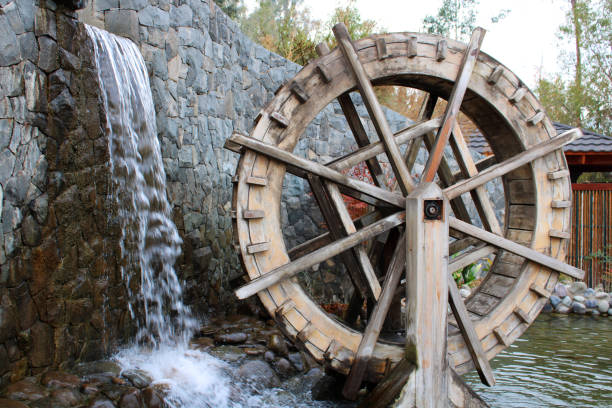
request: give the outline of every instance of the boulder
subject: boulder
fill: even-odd
[[[578,295],[582,295],[586,290],[587,286],[585,282],[579,281],[581,282],[572,282],[569,286],[568,291],[574,296]]]
[[[237,375],[240,379],[252,382],[256,386],[267,388],[276,387],[280,386],[280,381],[270,366],[266,362],[258,360],[251,360],[242,365],[237,371]]]
[[[583,303],[584,305],[585,301],[585,297],[580,295],[576,295],[575,297],[574,295],[574,301],[579,303]]]
[[[556,295],[552,295],[549,300],[552,306],[555,307],[562,302],[560,297]]]
[[[568,295],[567,287],[562,283],[558,282],[560,283],[557,283],[554,290],[554,294],[558,296],[558,297],[562,299],[566,296]]]
[[[609,302],[605,300],[600,300],[597,304],[597,310],[601,313],[607,313],[609,308]]]
[[[586,306],[583,304],[578,302],[574,302],[572,305],[572,309],[573,313],[580,314],[585,314],[586,312]]]
[[[572,301],[571,297],[567,296],[565,296],[562,300],[562,304],[565,306],[571,306],[572,302]]]

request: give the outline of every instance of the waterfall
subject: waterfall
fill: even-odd
[[[156,346],[175,344],[186,345],[194,330],[195,323],[188,308],[182,303],[182,289],[174,268],[175,261],[180,254],[181,239],[175,226],[170,217],[170,206],[166,194],[165,176],[157,134],[155,112],[145,63],[136,45],[131,41],[90,26],[85,26],[93,43],[94,55],[106,116],[114,199],[118,209],[118,220],[121,230],[121,272],[127,288],[131,314],[138,324],[137,340]],[[140,286],[140,294],[132,294],[132,288]]]

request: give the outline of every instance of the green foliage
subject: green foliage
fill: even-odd
[[[612,243],[604,249],[599,250],[590,254],[590,255],[585,257],[585,259],[594,261],[600,263],[606,267],[610,267],[612,264],[612,255],[610,255],[612,248]]]
[[[348,0],[344,7],[340,6],[337,7],[332,14],[331,18],[325,23],[324,28],[326,33],[322,39],[326,41],[330,48],[334,48],[336,44],[335,38],[331,32],[333,27],[334,26],[339,23],[344,23],[352,39],[356,40],[370,36],[376,31],[381,32],[381,29],[379,28],[374,20],[363,20],[358,10],[355,5],[355,0]]]
[[[244,9],[243,0],[215,0],[215,2],[223,12],[231,18],[235,20],[239,18],[242,13],[243,13]]]
[[[559,40],[573,44],[574,51],[560,55],[561,65],[566,69],[556,74],[551,78],[542,78],[538,81],[536,92],[551,118],[570,125],[584,127],[606,135],[612,135],[612,0],[570,0],[570,7],[566,17],[566,23],[560,27]]]
[[[487,273],[490,269],[492,263],[490,259],[486,258],[486,259],[473,263],[463,268],[452,273],[452,276],[456,283],[458,287],[465,285],[469,285],[470,287],[477,286],[479,280],[479,276],[483,273]]]

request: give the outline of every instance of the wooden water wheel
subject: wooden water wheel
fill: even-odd
[[[460,253],[447,262],[447,275],[486,256],[494,256],[492,267],[481,285],[463,302],[453,281],[448,287],[448,302],[452,310],[448,317],[446,348],[449,366],[459,375],[476,368],[483,382],[490,385],[494,382],[488,361],[518,338],[534,320],[546,302],[561,273],[580,279],[583,272],[563,263],[570,231],[571,183],[561,147],[581,135],[577,129],[558,135],[536,98],[510,70],[479,50],[485,30],[475,29],[469,45],[432,35],[411,33],[387,34],[352,42],[343,24],[333,28],[339,45],[331,52],[324,46],[318,46],[320,57],[307,65],[290,81],[282,87],[258,117],[249,137],[234,133],[225,146],[241,154],[234,181],[233,200],[235,239],[250,281],[235,292],[240,299],[257,294],[268,311],[275,317],[287,335],[304,346],[315,359],[350,377],[344,394],[353,398],[363,380],[377,384],[406,354],[405,344],[379,339],[379,333],[413,252],[407,252],[402,236],[414,218],[406,209],[406,199],[418,186],[437,181],[453,212],[447,219],[452,240],[442,245],[439,257]],[[339,254],[356,289],[354,297],[360,309],[365,297],[374,308],[369,310],[365,329],[352,328],[355,312],[343,321],[325,312],[304,290],[294,275]],[[281,221],[281,194],[285,172],[308,180],[329,231],[295,248],[286,249]],[[292,154],[294,148],[317,114],[337,98],[359,148],[325,165]],[[393,134],[373,90],[378,85],[404,86],[419,89],[429,94],[416,123]],[[455,119],[461,110],[477,125],[494,154],[475,163]],[[396,231],[385,244],[394,254],[379,273],[366,247],[387,231]],[[505,193],[505,221],[499,222],[484,184],[500,177]],[[348,93],[356,90],[360,93],[380,140],[373,142],[365,130]],[[372,211],[358,219],[350,219],[342,194],[367,203]],[[420,181],[410,176],[414,157],[423,142],[430,154]],[[362,162],[366,162],[374,183],[353,179],[342,172]],[[377,156],[385,153],[400,188],[389,190]],[[460,170],[454,174],[442,151],[449,143]],[[471,220],[462,197],[471,196],[481,223]],[[448,101],[443,117],[431,118],[438,97]],[[425,209],[434,217],[440,208]],[[409,294],[411,279],[406,280]]]

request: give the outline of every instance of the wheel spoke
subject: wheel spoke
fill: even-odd
[[[403,233],[398,242],[386,274],[381,294],[369,320],[355,356],[354,362],[344,385],[343,394],[347,399],[354,399],[360,387],[370,359],[379,336],[384,322],[394,297],[395,291],[400,281],[405,266],[406,248],[404,235]]]
[[[352,233],[356,232],[356,228],[347,211],[340,193],[336,186],[328,182],[324,184],[318,176],[309,175],[308,179],[313,193],[328,226],[333,240],[338,240]],[[373,269],[362,244],[357,246],[341,254],[342,259],[350,275],[355,286],[363,296],[370,296],[377,300],[381,289]]]
[[[472,190],[496,178],[504,175],[536,159],[552,152],[573,141],[582,136],[582,132],[578,127],[565,132],[547,141],[540,143],[517,155],[500,163],[494,165],[481,172],[476,176],[459,182],[445,189],[444,192],[450,200]]]
[[[522,245],[469,224],[459,220],[453,217],[449,217],[449,227],[476,238],[489,244],[525,258],[543,266],[577,279],[581,280],[584,276],[584,271],[569,265],[557,259]]]
[[[448,270],[451,274],[454,272],[474,263],[482,258],[486,257],[493,253],[497,250],[494,246],[486,245],[481,245],[476,248],[457,257],[452,259],[448,266]]]
[[[374,126],[385,148],[387,155],[403,194],[407,196],[414,188],[414,183],[407,168],[395,139],[380,105],[375,95],[373,87],[361,62],[352,44],[350,36],[346,27],[342,22],[333,27],[333,31],[339,46],[352,71],[357,81],[357,85]]]
[[[494,386],[495,380],[492,371],[483,349],[482,344],[477,335],[455,282],[452,278],[451,273],[448,276],[449,281],[448,285],[449,289],[449,303],[454,314],[460,330],[467,346],[475,366],[483,383],[489,386]],[[449,217],[449,221],[453,218]]]
[[[367,146],[371,143],[369,139],[354,105],[348,93],[340,95],[337,99],[340,105],[349,126],[359,147],[362,148]],[[379,187],[386,187],[386,181],[384,173],[377,159],[374,157],[367,160],[366,163],[371,174],[374,182]],[[330,50],[326,43],[323,42],[317,45],[316,50],[319,56],[327,55],[330,51]]]
[[[404,161],[406,162],[407,167],[411,172],[415,163],[423,141],[423,136],[413,139],[407,149],[404,157]],[[427,94],[424,100],[419,113],[418,120],[429,120],[433,115],[438,99],[437,95],[431,94]]]
[[[424,170],[422,181],[427,182],[432,182],[442,159],[445,147],[454,125],[474,67],[477,59],[478,53],[484,37],[485,30],[481,28],[476,28],[473,32],[468,46],[464,54],[457,79],[454,84],[443,118],[442,123],[437,135]]]
[[[298,273],[358,245],[362,242],[382,233],[405,222],[405,211],[400,211],[371,224],[348,236],[316,250],[311,253],[279,267],[254,279],[236,290],[235,293],[240,300],[251,296],[283,280],[294,276]]]
[[[474,203],[485,229],[498,235],[502,235],[502,230],[497,219],[493,205],[484,186],[480,186],[470,192]],[[473,177],[477,175],[478,171],[462,133],[458,123],[455,123],[450,143],[458,164],[465,178]]]
[[[240,145],[257,152],[272,158],[283,163],[297,168],[305,172],[314,174],[363,193],[369,196],[374,197],[398,207],[403,207],[402,203],[404,200],[402,196],[365,182],[351,178],[339,172],[319,164],[300,157],[272,145],[264,143],[258,140],[235,133],[228,139],[229,144]]]

